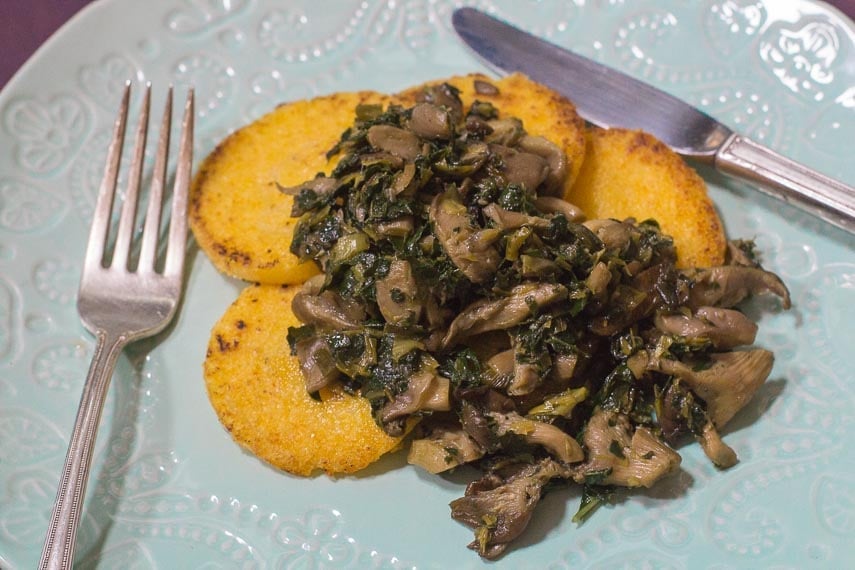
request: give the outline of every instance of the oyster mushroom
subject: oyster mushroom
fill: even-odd
[[[410,131],[389,125],[374,125],[369,128],[367,134],[367,140],[372,147],[378,150],[384,151],[408,161],[413,161],[421,152],[421,143],[416,135]]]
[[[771,293],[781,298],[783,309],[789,309],[791,304],[789,291],[780,278],[773,273],[758,268],[733,265],[691,270],[683,272],[691,281],[691,286],[689,300],[689,305],[693,310],[705,306],[713,306],[727,308],[733,307],[751,295]]]
[[[515,412],[502,413],[498,412],[491,412],[486,415],[493,420],[496,432],[500,437],[509,434],[514,434],[522,437],[528,444],[541,446],[557,459],[566,464],[582,461],[585,457],[583,450],[575,439],[559,428],[551,424],[526,418]]]
[[[587,461],[577,469],[575,480],[582,484],[589,475],[607,473],[601,480],[602,484],[629,487],[650,487],[661,478],[677,470],[681,462],[681,456],[661,441],[646,427],[638,427],[632,434],[629,418],[624,414],[597,408],[591,417],[585,429],[583,442],[587,450]]]
[[[409,380],[406,390],[385,405],[379,412],[379,418],[383,424],[387,424],[397,419],[422,410],[445,411],[450,410],[450,381],[446,378],[427,371],[414,374]]]
[[[501,158],[503,165],[501,172],[507,184],[518,184],[528,191],[533,193],[546,180],[550,173],[549,165],[546,160],[535,154],[520,151],[500,145],[491,144],[489,148],[491,153],[497,155]]]
[[[466,496],[451,502],[451,517],[475,529],[475,540],[468,546],[487,559],[495,559],[504,552],[508,545],[524,531],[541,496],[544,486],[553,479],[566,476],[566,470],[554,461],[547,459],[527,466],[505,480],[494,476],[482,484],[468,486]]]
[[[376,290],[376,299],[380,311],[386,321],[393,325],[401,325],[414,324],[419,320],[421,312],[421,306],[418,300],[418,289],[409,262],[395,258],[390,264],[389,270],[385,277],[377,280],[375,284]]]
[[[528,226],[536,228],[546,228],[551,224],[547,218],[539,216],[532,216],[519,212],[507,210],[495,203],[490,203],[482,209],[483,213],[500,229],[505,230],[514,230],[524,226]]]
[[[473,226],[465,207],[450,190],[436,196],[431,203],[429,214],[436,235],[443,249],[449,256],[454,264],[472,283],[482,283],[494,274],[501,260],[500,256],[489,236],[479,231]]]
[[[556,144],[541,136],[524,135],[519,141],[518,148],[523,151],[539,156],[545,160],[548,166],[548,172],[543,189],[544,195],[561,197],[562,191],[562,185],[567,173],[568,168],[566,155]]]
[[[715,347],[719,349],[730,349],[738,346],[749,345],[754,342],[758,328],[756,324],[739,311],[714,307],[699,307],[694,316],[686,315],[681,313],[667,314],[660,312],[656,314],[654,321],[656,328],[668,334],[679,336],[694,340],[707,340]]]
[[[567,298],[567,289],[562,285],[551,283],[538,283],[524,283],[513,288],[507,296],[494,300],[487,299],[476,301],[467,307],[453,320],[443,341],[443,346],[450,347],[461,339],[472,335],[494,330],[504,330],[521,323],[531,314],[532,306],[544,307],[563,300]]]
[[[715,427],[721,428],[743,407],[747,404],[771,372],[774,360],[773,353],[762,349],[755,350],[709,354],[705,360],[697,361],[687,358],[685,362],[672,359],[651,359],[648,367],[657,371],[678,377],[699,397],[705,402],[707,411]]]
[[[310,337],[296,343],[295,350],[305,382],[307,392],[313,394],[328,386],[341,376],[325,340],[319,337]]]
[[[539,196],[534,202],[536,207],[542,212],[548,214],[557,214],[564,215],[567,220],[573,222],[579,222],[584,220],[584,214],[581,209],[562,198],[550,196]]]
[[[425,437],[413,440],[408,453],[407,460],[409,464],[416,465],[433,474],[444,472],[466,463],[479,459],[484,455],[484,451],[478,443],[467,434],[460,426],[448,425],[443,424],[433,427]]]
[[[453,134],[453,127],[449,115],[449,111],[431,103],[419,103],[413,108],[411,118],[408,126],[410,130],[420,137],[432,140],[448,140]]]
[[[314,206],[318,202],[325,200],[337,190],[341,185],[339,179],[322,176],[318,176],[299,185],[291,187],[278,186],[279,191],[287,195],[298,196],[305,191],[310,191],[315,194],[316,200],[305,202],[294,200],[291,212],[291,217],[297,217],[301,216]]]
[[[715,426],[710,422],[705,425],[701,435],[698,440],[707,457],[719,468],[725,469],[735,465],[738,461],[737,455],[733,449],[723,442]]]
[[[364,307],[356,302],[342,297],[333,291],[328,290],[316,295],[303,290],[295,295],[292,301],[292,312],[302,323],[315,325],[323,329],[341,330],[359,328],[367,316]]]

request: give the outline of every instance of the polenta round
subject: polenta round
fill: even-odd
[[[353,121],[356,106],[363,103],[388,104],[389,97],[378,93],[367,91],[335,94],[286,104],[230,135],[203,161],[193,182],[190,194],[189,223],[197,242],[219,271],[230,276],[253,282],[284,284],[301,283],[319,271],[314,264],[301,262],[289,250],[297,218],[291,218],[292,197],[282,194],[277,185],[294,186],[312,178],[320,171],[328,172],[332,167],[325,153],[338,141],[341,134]]]
[[[677,253],[678,267],[709,267],[723,264],[726,244],[723,227],[702,178],[666,145],[651,135],[640,131],[592,128],[588,133],[588,149],[578,179],[565,195],[565,199],[582,209],[588,218],[611,218],[622,219],[633,217],[640,221],[651,218],[658,222],[663,233],[673,237]]]
[[[286,338],[288,327],[301,325],[291,310],[291,301],[299,288],[268,285],[249,285],[212,329],[204,367],[204,372],[209,398],[221,422],[238,443],[271,465],[296,475],[307,476],[318,470],[333,474],[352,473],[362,469],[399,445],[401,439],[389,436],[376,425],[367,400],[336,390],[322,390],[321,401],[311,398],[307,392],[298,360],[290,355]]]

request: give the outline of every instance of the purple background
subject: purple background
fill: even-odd
[[[0,89],[4,86],[12,76],[35,50],[59,27],[82,8],[94,0],[0,0]],[[832,0],[828,2],[836,6],[851,18],[855,18],[855,0]]]

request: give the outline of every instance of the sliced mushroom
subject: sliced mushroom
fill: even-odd
[[[633,232],[633,228],[631,224],[611,219],[596,219],[585,221],[581,224],[593,232],[603,243],[607,249],[613,250],[622,251],[629,245]]]
[[[731,240],[727,242],[727,246],[725,254],[725,265],[739,266],[756,268],[760,268],[756,255],[753,241],[739,240]]]
[[[515,359],[513,376],[506,390],[509,396],[520,396],[529,394],[542,384],[544,378],[540,366],[534,363],[524,362]]]
[[[661,478],[677,470],[681,462],[681,457],[672,449],[662,442],[646,427],[639,427],[630,435],[631,425],[628,417],[623,414],[598,408],[591,417],[585,429],[583,442],[587,450],[587,460],[577,471],[576,480],[581,483],[588,477],[594,474],[607,474],[601,479],[602,484],[629,487],[650,487]]]
[[[505,413],[513,411],[515,406],[513,400],[492,389],[486,389],[481,387],[460,391],[458,394],[461,400],[460,411],[461,428],[487,452],[492,452],[498,449],[500,445],[499,438],[492,419],[488,416],[489,412]]]
[[[403,238],[413,233],[415,222],[413,216],[406,215],[397,219],[390,221],[377,224],[376,230],[379,235],[390,238]]]
[[[706,408],[715,427],[721,428],[743,407],[747,404],[771,372],[774,360],[773,354],[767,350],[757,349],[756,350],[708,354],[705,360],[694,360],[687,358],[685,362],[672,359],[651,359],[649,368],[678,377],[699,397],[706,403]]]
[[[508,385],[513,377],[514,372],[515,354],[516,350],[512,348],[500,352],[494,355],[487,360],[485,364],[487,382],[493,387],[504,388]]]
[[[550,171],[548,162],[538,155],[526,152],[520,152],[514,149],[500,145],[491,144],[489,148],[491,153],[497,155],[501,158],[503,165],[501,173],[507,184],[518,184],[533,194],[549,175]]]
[[[474,227],[464,206],[450,190],[436,196],[431,204],[429,214],[435,233],[443,248],[457,268],[473,283],[482,283],[493,276],[501,260],[499,253],[491,240],[485,239]]]
[[[549,170],[543,189],[545,195],[561,197],[562,193],[562,186],[567,174],[567,159],[565,153],[556,144],[541,136],[524,135],[519,142],[517,147],[523,151],[542,157],[547,162]]]
[[[567,298],[567,289],[562,285],[551,283],[524,283],[513,288],[507,296],[494,300],[484,299],[474,302],[463,310],[452,322],[443,341],[443,347],[450,347],[461,339],[472,335],[494,330],[503,330],[517,325],[530,316],[533,306],[544,307],[563,300]]]
[[[477,79],[473,81],[473,86],[476,93],[482,95],[499,95],[499,89],[493,84],[487,81]]]
[[[612,277],[607,265],[602,262],[597,262],[592,269],[585,281],[585,285],[590,291],[593,298],[600,301],[604,300]]]
[[[490,143],[510,147],[515,146],[525,133],[522,122],[518,118],[510,117],[511,118],[495,119],[487,121],[487,125],[491,128],[491,132],[485,136],[484,141]]]
[[[553,479],[566,476],[566,470],[552,460],[544,460],[527,466],[507,480],[497,484],[491,483],[483,486],[469,485],[466,496],[451,502],[451,517],[475,529],[475,540],[468,546],[487,559],[495,559],[506,549],[509,543],[522,534],[530,521],[533,511],[541,496],[544,486]]]
[[[548,214],[559,214],[564,216],[568,221],[577,222],[584,220],[584,214],[581,209],[560,197],[546,196],[539,196],[535,201],[535,206],[542,212]]]
[[[449,115],[449,111],[431,103],[419,103],[413,108],[411,118],[408,126],[410,130],[420,137],[432,140],[448,140],[453,134],[453,127]]]
[[[719,468],[725,469],[735,465],[738,461],[737,455],[733,449],[723,442],[715,426],[710,422],[704,426],[702,434],[698,439],[702,448],[709,459]]]
[[[619,284],[611,293],[603,313],[592,318],[589,326],[591,331],[602,336],[608,336],[616,333],[644,318],[650,316],[658,309],[679,306],[686,295],[681,295],[677,278],[678,274],[670,262],[664,262],[655,264],[641,271],[625,284]]]
[[[406,390],[397,396],[380,410],[379,417],[383,424],[388,424],[394,420],[422,410],[445,411],[450,410],[450,381],[446,378],[427,371],[414,374],[409,380]]]
[[[432,428],[426,437],[413,440],[408,453],[407,460],[409,464],[416,465],[433,474],[443,472],[478,459],[484,455],[484,450],[460,426],[446,425],[439,425]]]
[[[325,340],[319,337],[310,337],[296,343],[295,350],[305,382],[307,392],[313,394],[328,386],[341,376]]]
[[[292,301],[292,312],[302,323],[315,325],[323,329],[341,330],[346,329],[354,329],[360,326],[364,322],[366,315],[363,306],[356,302],[342,297],[337,293],[327,290],[317,295],[313,295],[302,291],[296,294]]]
[[[394,325],[411,325],[417,323],[420,317],[422,308],[418,298],[418,289],[409,262],[399,259],[394,259],[390,264],[389,270],[385,277],[375,281],[377,303],[380,311],[387,323]]]
[[[390,200],[395,200],[398,196],[405,195],[411,195],[416,191],[418,183],[416,176],[417,169],[413,162],[408,162],[404,164],[402,169],[395,174],[392,183],[383,188]]]
[[[696,311],[695,316],[691,316],[679,313],[671,314],[657,313],[654,319],[655,326],[665,333],[694,340],[707,340],[715,347],[719,349],[730,349],[738,346],[749,345],[754,342],[758,328],[756,324],[739,311],[713,307],[701,307]]]
[[[436,85],[428,86],[422,93],[418,99],[422,102],[430,103],[437,106],[444,107],[448,110],[451,116],[451,119],[455,124],[461,120],[463,113],[462,103],[456,88],[446,83]]]
[[[538,228],[547,228],[551,224],[547,218],[539,216],[532,216],[519,212],[507,210],[494,203],[490,203],[482,209],[483,213],[491,220],[495,223],[497,227],[503,230],[514,230],[524,226],[528,226]]]
[[[691,282],[689,305],[693,310],[705,306],[713,306],[727,308],[733,307],[751,295],[770,293],[774,294],[781,298],[784,309],[789,309],[791,304],[789,291],[781,279],[773,273],[753,267],[735,266],[722,266],[710,268],[685,271],[686,276],[690,278]]]
[[[468,143],[459,156],[455,159],[444,158],[433,165],[435,171],[451,178],[465,180],[461,187],[461,192],[464,193],[464,185],[471,182],[468,177],[473,176],[485,163],[490,157],[489,147],[484,143],[477,141],[473,141]]]
[[[309,209],[314,208],[316,204],[324,200],[336,191],[342,185],[338,179],[323,176],[319,176],[297,186],[289,187],[277,186],[282,193],[293,196],[298,196],[304,191],[308,190],[314,193],[317,199],[306,202],[305,203],[294,199],[291,212],[291,217],[299,217],[306,213]]]
[[[585,457],[583,450],[576,440],[556,426],[524,417],[515,412],[504,413],[492,412],[487,414],[494,422],[496,432],[501,437],[508,434],[514,434],[522,437],[528,444],[541,446],[557,459],[568,464],[582,461]]]
[[[368,129],[367,136],[368,142],[373,148],[390,153],[408,161],[413,161],[421,152],[421,144],[417,136],[410,131],[389,125],[374,125]]]

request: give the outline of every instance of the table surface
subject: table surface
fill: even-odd
[[[33,52],[56,30],[83,7],[96,0],[0,0],[0,65],[0,88],[2,88]],[[827,2],[834,5],[848,16],[855,19],[855,0],[831,0]]]

